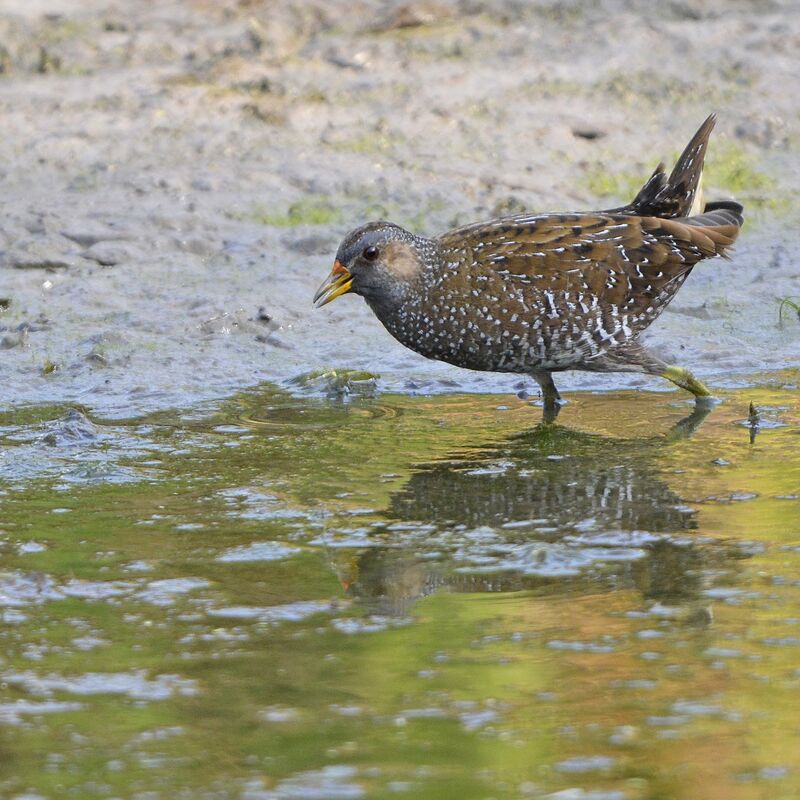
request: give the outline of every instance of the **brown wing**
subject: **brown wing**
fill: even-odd
[[[599,355],[601,351],[634,336],[650,324],[671,299],[695,264],[704,258],[723,254],[736,238],[742,218],[731,209],[724,208],[693,218],[681,220],[606,214],[572,214],[511,217],[446,233],[439,240],[443,255],[453,264],[461,263],[472,286],[485,275],[485,290],[502,294],[509,309],[514,302],[515,315],[542,318],[542,335],[549,349],[551,341],[563,349],[579,349],[582,358]]]

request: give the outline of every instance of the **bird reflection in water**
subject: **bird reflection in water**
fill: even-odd
[[[685,506],[658,470],[663,448],[692,434],[709,412],[699,406],[666,435],[630,441],[577,431],[547,423],[512,438],[480,447],[449,459],[419,466],[402,489],[391,496],[384,526],[373,529],[386,546],[362,548],[334,565],[349,594],[375,614],[406,615],[416,599],[443,588],[458,592],[533,591],[539,593],[584,593],[619,587],[637,590],[646,602],[681,606],[701,600],[701,573],[709,561],[732,557],[724,547],[692,542],[691,532],[696,528],[695,511]],[[695,613],[695,621],[708,621],[706,612]]]

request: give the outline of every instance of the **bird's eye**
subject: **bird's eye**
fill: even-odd
[[[377,247],[373,246],[368,246],[370,247],[365,248],[362,255],[365,260],[370,261],[374,261],[378,259],[379,255],[379,251]]]

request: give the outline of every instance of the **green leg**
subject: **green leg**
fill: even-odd
[[[543,419],[546,423],[554,421],[558,414],[562,403],[562,399],[553,381],[552,374],[548,372],[535,373],[531,376],[536,380],[540,387],[542,393],[543,403]]]
[[[650,375],[657,375],[665,378],[695,396],[696,399],[712,397],[710,390],[687,369],[674,365],[669,365],[649,351],[637,341],[630,341],[591,361],[584,368],[602,372],[609,371],[640,371]]]
[[[661,374],[661,376],[693,394],[696,398],[703,397],[710,397],[712,392],[701,382],[693,376],[689,370],[673,365],[666,368]]]

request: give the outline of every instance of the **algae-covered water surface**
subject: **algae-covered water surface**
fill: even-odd
[[[128,420],[103,420],[77,407],[21,407],[0,416],[0,612],[0,794],[4,797],[270,798],[557,798],[587,800],[662,798],[794,798],[800,794],[800,437],[797,371],[768,375],[752,389],[732,391],[710,411],[695,410],[677,394],[621,393],[576,396],[554,425],[537,424],[541,410],[513,397],[482,395],[357,398],[348,403],[294,397],[270,386],[242,393],[222,403]]]

